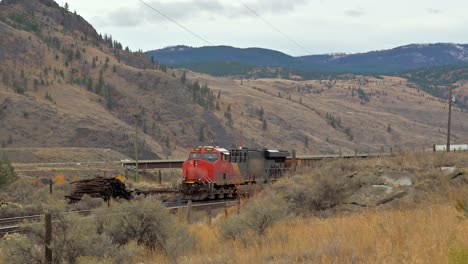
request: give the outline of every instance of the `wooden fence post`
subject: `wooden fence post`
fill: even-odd
[[[296,171],[296,151],[294,150],[292,150],[291,155],[292,155],[291,164],[291,169],[294,174]]]
[[[161,184],[162,182],[162,177],[161,170],[159,170],[158,175],[158,183]]]
[[[178,222],[181,223],[182,223],[182,208],[181,206],[182,200],[179,196],[178,201]]]
[[[228,211],[227,204],[225,204],[224,207],[225,218],[227,219],[228,217]]]
[[[191,214],[192,200],[189,200],[187,204],[187,224],[190,224],[191,222],[190,220]]]
[[[48,214],[45,214],[45,263],[50,264],[52,263],[52,251],[51,247],[52,237],[52,218],[50,213],[46,213]]]
[[[211,225],[212,223],[212,212],[211,208],[209,208],[207,213],[208,215],[208,224]]]

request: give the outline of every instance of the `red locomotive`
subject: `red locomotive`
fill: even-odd
[[[188,159],[183,165],[183,172],[181,190],[185,199],[199,200],[220,198],[236,196],[241,186],[259,183],[267,183],[276,179],[284,174],[286,169],[286,159],[289,154],[287,151],[273,150],[269,149],[259,150],[245,148],[237,149],[227,149],[216,147],[198,147],[191,150]]]

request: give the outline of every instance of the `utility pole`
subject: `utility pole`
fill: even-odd
[[[138,151],[139,153],[138,146],[138,119],[139,117],[137,113],[135,116],[134,114],[135,120],[135,162],[136,166],[135,177],[135,183],[138,179],[139,175],[138,156]]]
[[[452,103],[452,93],[453,85],[450,85],[449,88],[449,112],[448,121],[447,136],[447,140],[446,151],[449,152],[450,152],[450,147],[451,129],[451,121]]]

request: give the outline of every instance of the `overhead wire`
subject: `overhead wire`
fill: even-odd
[[[204,38],[194,32],[178,22],[154,7],[142,0],[137,0],[140,2],[151,9],[156,12],[163,17],[175,24],[181,28],[194,36],[199,39],[203,42],[209,45],[213,45],[213,44]]]
[[[244,2],[240,0],[237,1],[240,3],[253,14],[280,34],[284,37],[289,41],[298,47],[306,52],[308,56],[309,55],[312,54],[311,52],[302,45],[298,43],[298,42],[291,38],[283,32],[276,26],[272,23],[267,20],[263,17],[257,12],[252,8],[250,7]]]

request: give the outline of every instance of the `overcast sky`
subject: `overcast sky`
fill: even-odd
[[[283,32],[299,45],[294,44],[252,13],[237,0],[143,0],[214,45],[227,45],[239,47],[260,47],[278,50],[293,55],[317,54],[342,52],[351,53],[391,48],[412,43],[428,43],[443,42],[468,43],[468,0],[283,0],[242,0],[245,4]],[[116,39],[134,50],[141,49],[145,51],[174,45],[205,46],[206,43],[177,26],[137,0],[69,0],[70,9],[78,13],[95,26],[98,32],[111,34]],[[55,0],[62,6],[62,0]]]

